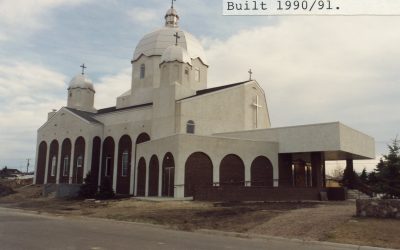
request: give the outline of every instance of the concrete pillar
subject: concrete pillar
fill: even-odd
[[[48,182],[49,165],[50,151],[50,144],[46,144],[48,145],[47,147],[46,158],[45,173],[44,184],[47,184]]]
[[[59,144],[58,149],[57,163],[56,180],[56,184],[59,184],[60,182],[60,174],[62,161],[61,159],[62,155],[61,157],[62,151],[62,144],[63,143]]]
[[[214,186],[219,186],[220,178],[220,174],[219,172],[220,168],[220,164],[222,160],[221,158],[217,158],[217,157],[210,156],[213,164],[213,182]]]
[[[135,181],[136,174],[135,170],[136,162],[136,146],[138,145],[132,144],[131,158],[130,167],[131,165],[130,178],[130,195],[135,195],[135,192],[133,192],[137,189],[135,187],[136,179]]]
[[[149,185],[149,173],[150,159],[145,159],[146,161],[146,172],[145,187],[145,197],[148,197]]]
[[[250,162],[244,162],[245,166],[245,171],[244,182],[245,180],[244,186],[251,186],[251,167],[252,161],[248,161]]]
[[[163,179],[163,158],[161,158],[157,155],[159,162],[159,177],[158,196],[161,197],[162,197],[162,186],[163,182],[162,177]]]
[[[116,191],[117,183],[117,176],[118,164],[119,148],[119,141],[115,142],[114,158],[113,171],[113,187],[114,191]]]
[[[35,165],[34,176],[33,183],[36,184],[37,174],[39,155],[39,140],[37,140],[36,149]]]
[[[93,140],[88,140],[88,138],[85,138],[85,151],[84,162],[83,179],[86,177],[87,173],[91,170],[92,154],[93,144]]]
[[[74,167],[75,163],[74,165],[76,159],[75,158],[75,142],[77,141],[72,141],[71,144],[71,156],[69,172],[69,184],[72,184],[73,182],[73,171]]]
[[[318,152],[314,152],[312,153],[311,154],[311,159],[312,175],[312,179],[313,187],[322,188],[323,186],[322,170],[323,166],[323,162],[322,153]]]
[[[98,186],[102,185],[101,184],[102,169],[103,165],[103,141],[101,138],[100,145],[100,152],[99,167],[98,182]]]

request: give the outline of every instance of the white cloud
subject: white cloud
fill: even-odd
[[[136,8],[130,9],[127,13],[130,18],[136,22],[138,22],[142,25],[146,24],[150,22],[158,21],[159,18],[156,11],[154,9],[137,7]]]
[[[30,34],[36,30],[47,27],[52,23],[45,19],[52,9],[62,6],[72,6],[90,1],[92,0],[2,0],[0,3],[0,41],[9,40],[14,38],[14,36]]]
[[[102,77],[99,81],[94,83],[95,88],[96,92],[95,103],[96,108],[100,109],[101,108],[115,106],[116,102],[116,98],[127,91],[131,89],[131,73],[132,69],[130,67],[125,69],[114,75],[110,75]]]
[[[0,133],[0,160],[1,158],[0,167],[6,162],[24,162],[27,157],[34,158],[36,135],[36,130],[44,123],[51,108],[59,108],[65,105],[65,100],[59,97],[67,94],[62,91],[66,89],[65,83],[66,77],[56,72],[54,72],[42,66],[26,63],[11,63],[9,64],[0,64],[0,96],[2,97],[0,101],[0,125],[2,133]]]

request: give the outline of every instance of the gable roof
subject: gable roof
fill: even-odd
[[[192,98],[206,94],[219,91],[222,90],[234,87],[241,85],[243,85],[249,82],[251,82],[254,80],[248,80],[246,81],[241,82],[225,85],[216,87],[207,89],[200,90],[196,91],[196,94],[192,96],[187,97],[179,100],[177,101],[180,101]]]
[[[143,104],[132,106],[127,107],[118,109],[117,110],[116,106],[111,107],[98,110],[96,114],[105,114],[115,112],[127,110],[139,108],[144,107],[151,106],[154,104],[152,103],[147,103]]]
[[[67,107],[64,108],[66,109],[74,114],[91,123],[101,124],[103,124],[94,118],[93,119],[93,115],[95,115],[95,113],[92,113],[78,110]]]

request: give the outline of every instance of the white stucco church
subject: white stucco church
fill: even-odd
[[[200,42],[191,34],[179,28],[179,15],[173,6],[165,14],[165,26],[144,36],[137,45],[132,60],[132,76],[131,89],[116,98],[116,107],[101,109],[94,108],[95,86],[83,73],[73,78],[69,85],[67,95],[67,106],[48,114],[48,120],[38,129],[35,180],[37,184],[82,183],[85,175],[90,171],[100,183],[106,178],[111,179],[115,191],[120,194],[140,196],[192,197],[197,192],[215,192],[224,196],[224,190],[232,190],[228,194],[240,196],[253,195],[266,197],[274,192],[275,196],[291,194],[301,196],[308,191],[316,193],[325,187],[325,162],[332,160],[346,160],[350,165],[354,159],[375,159],[374,139],[339,122],[275,128],[271,125],[265,93],[256,80],[234,83],[214,88],[207,88],[208,61]],[[280,193],[275,190],[287,190]],[[294,190],[302,190],[298,194]]]

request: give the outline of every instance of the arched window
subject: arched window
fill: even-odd
[[[190,120],[187,122],[186,131],[188,134],[194,134],[195,132],[195,125],[194,121]]]
[[[55,176],[56,172],[56,166],[57,160],[56,156],[54,156],[52,157],[51,172],[51,176]]]
[[[77,168],[81,168],[83,165],[83,157],[81,154],[77,159]]]
[[[128,171],[129,157],[129,153],[128,151],[124,151],[122,155],[122,176],[126,176],[128,175]]]
[[[63,167],[63,176],[69,176],[69,156],[65,156],[64,158]]]
[[[140,67],[140,79],[144,79],[145,77],[145,64],[142,64]]]

